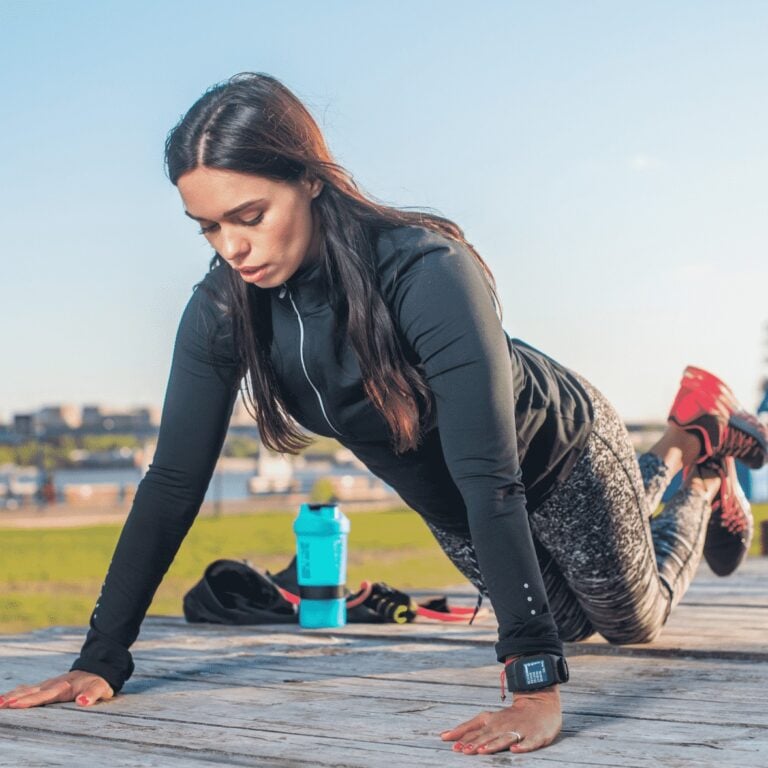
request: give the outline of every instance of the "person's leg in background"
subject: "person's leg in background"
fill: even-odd
[[[705,537],[713,499],[719,491],[720,478],[703,478],[693,473],[666,503],[660,514],[650,518],[650,527],[659,575],[673,594],[670,609],[674,608],[687,590],[700,562],[704,544],[698,538]],[[640,455],[637,461],[643,485],[649,518],[656,511],[670,482],[679,471],[696,463],[700,453],[700,444],[697,437],[670,423],[663,436],[649,451]]]
[[[749,502],[740,485],[736,463],[737,458],[751,469],[760,469],[768,458],[768,428],[756,415],[745,410],[729,387],[711,372],[689,365],[684,371],[678,392],[668,415],[669,427],[664,436],[651,451],[664,460],[671,470],[670,477],[682,464],[684,481],[689,484],[718,485],[718,490],[712,497],[712,511],[705,539],[703,555],[713,572],[720,576],[726,576],[734,572],[747,556],[754,531],[754,523]],[[688,453],[687,459],[672,445],[683,446],[688,443],[683,453]],[[698,445],[698,455],[693,454],[692,437]]]

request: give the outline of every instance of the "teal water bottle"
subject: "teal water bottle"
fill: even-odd
[[[347,540],[351,522],[335,504],[319,504],[303,503],[293,525],[297,544],[297,577],[301,601],[299,605],[299,625],[308,628],[335,627],[344,626],[347,620],[345,594],[347,562]]]

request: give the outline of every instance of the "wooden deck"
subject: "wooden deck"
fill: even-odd
[[[526,755],[466,756],[452,751],[437,735],[480,711],[499,706],[499,669],[492,652],[496,629],[492,614],[473,626],[425,623],[403,626],[350,625],[338,631],[307,631],[292,627],[240,627],[186,624],[182,618],[148,616],[133,650],[138,670],[115,699],[85,709],[69,703],[24,710],[0,710],[0,765],[25,767],[83,765],[189,767],[208,766],[447,766],[475,763],[559,766],[686,766],[768,766],[768,558],[750,560],[735,576],[717,580],[703,564],[693,585],[655,644],[615,647],[597,639],[567,646],[572,681],[562,687],[565,728],[552,746]],[[20,635],[0,636],[0,691],[66,671],[84,639],[83,627],[57,627]],[[457,592],[453,602],[472,602],[471,592]]]

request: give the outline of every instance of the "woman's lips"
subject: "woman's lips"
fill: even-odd
[[[250,277],[256,279],[261,278],[266,271],[270,265],[266,264],[256,268],[237,268],[243,277]]]

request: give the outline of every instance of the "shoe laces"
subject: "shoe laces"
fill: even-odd
[[[719,453],[723,455],[730,455],[739,458],[744,458],[754,453],[756,445],[755,439],[751,436],[737,428],[727,428]]]
[[[720,517],[722,526],[726,528],[729,532],[735,534],[744,532],[747,528],[748,524],[745,516],[740,508],[736,503],[732,503],[724,507]]]
[[[747,516],[739,503],[738,495],[733,492],[728,474],[725,469],[721,475],[721,486],[718,494],[719,498],[719,503],[716,508],[713,504],[713,512],[718,514],[720,525],[728,530],[730,533],[737,534],[744,532],[747,528],[749,523]]]

